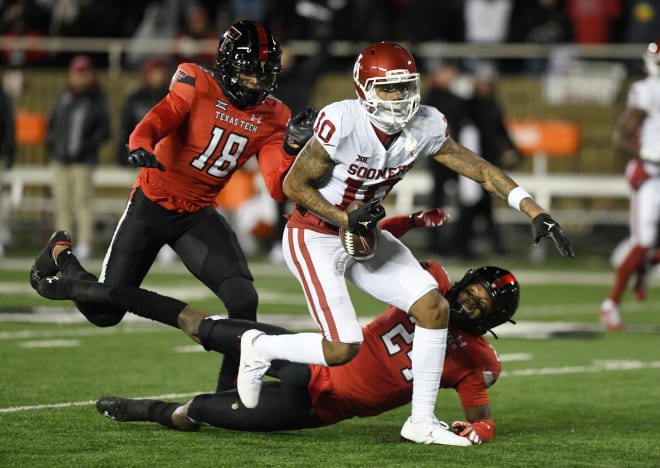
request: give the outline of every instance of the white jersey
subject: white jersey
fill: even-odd
[[[330,157],[336,164],[328,181],[318,190],[325,199],[336,206],[346,207],[353,200],[370,200],[374,198],[383,199],[392,188],[414,165],[418,160],[435,155],[448,137],[447,122],[443,114],[433,107],[422,105],[399,135],[387,149],[381,143],[371,122],[357,100],[346,100],[333,103],[321,109],[315,127],[315,137],[324,146]]]
[[[631,193],[629,219],[631,235],[633,246],[640,246],[651,249],[656,245],[658,238],[658,224],[660,220],[660,78],[650,76],[632,84],[628,93],[627,108],[641,109],[646,112],[646,117],[641,125],[639,137],[640,145],[639,155],[644,165],[644,169],[651,177]]]
[[[650,76],[632,84],[629,91],[627,101],[627,108],[631,108],[640,109],[646,112],[647,116],[644,120],[640,129],[640,158],[645,161],[651,162],[656,164],[645,164],[645,166],[651,166],[647,169],[656,176],[660,173],[660,168],[654,165],[660,163],[660,79]]]

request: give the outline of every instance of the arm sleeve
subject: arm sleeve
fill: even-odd
[[[408,232],[412,227],[410,220],[410,215],[404,214],[393,216],[383,219],[380,223],[381,228],[389,232],[397,238],[400,238]]]
[[[456,387],[458,393],[463,407],[476,406],[481,406],[490,404],[488,393],[483,378],[473,371],[460,381]]]
[[[138,124],[130,135],[128,144],[131,151],[141,148],[152,153],[157,143],[175,128],[180,125],[189,113],[191,106],[191,102],[176,94],[169,92],[166,97],[153,107]]]
[[[263,147],[259,153],[258,160],[260,171],[270,196],[276,201],[280,203],[286,200],[282,187],[283,180],[287,173],[295,158],[287,154],[284,150],[281,142],[277,142]]]

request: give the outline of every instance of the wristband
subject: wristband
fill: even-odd
[[[521,201],[525,198],[533,198],[523,187],[517,186],[509,192],[507,199],[508,205],[516,210],[520,211],[520,205]]]

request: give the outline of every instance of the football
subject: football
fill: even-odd
[[[379,225],[367,235],[361,235],[357,232],[353,232],[347,229],[339,228],[339,235],[343,247],[348,254],[357,260],[366,260],[373,257],[377,248],[381,234],[381,229]],[[353,201],[346,207],[346,212],[351,212],[365,203],[358,201]]]

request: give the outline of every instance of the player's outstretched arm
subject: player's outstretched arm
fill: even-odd
[[[428,227],[437,227],[442,225],[448,221],[449,215],[440,208],[434,208],[427,210],[419,211],[409,214],[394,215],[383,219],[380,223],[381,228],[389,232],[397,238],[400,238],[413,228]]]
[[[479,183],[487,190],[501,199],[506,200],[511,207],[524,213],[533,221],[534,243],[538,243],[542,237],[548,237],[552,239],[558,251],[563,255],[571,258],[575,256],[571,243],[559,224],[537,203],[525,189],[519,186],[503,171],[469,149],[448,138],[434,157],[435,160],[458,173]]]

